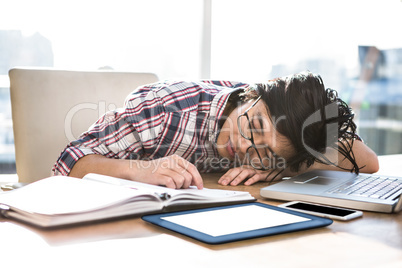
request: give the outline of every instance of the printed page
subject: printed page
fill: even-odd
[[[105,184],[87,180],[83,180],[71,177],[55,176],[35,182],[18,189],[0,194],[0,204],[4,204],[13,207],[29,212],[45,214],[53,214],[76,213],[98,209],[120,203],[124,203],[137,196],[144,196],[146,193],[128,188]]]
[[[187,189],[171,189],[166,187],[153,185],[107,176],[96,174],[89,174],[83,179],[93,180],[110,184],[129,187],[130,188],[146,191],[158,194],[162,200],[168,200],[167,203],[184,204],[189,203],[212,202],[216,202],[234,200],[232,201],[251,200],[255,199],[247,192],[243,191],[238,191],[214,189],[210,189],[204,188],[200,190],[193,186]]]

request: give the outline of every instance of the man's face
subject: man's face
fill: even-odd
[[[264,166],[273,166],[278,159],[274,160],[274,155],[277,154],[276,158],[281,157],[288,157],[292,154],[289,140],[275,130],[277,129],[274,127],[275,121],[278,122],[278,119],[273,119],[274,123],[270,119],[266,105],[262,100],[257,101],[253,100],[235,108],[225,121],[219,134],[217,141],[217,149],[220,156],[233,160],[238,159],[244,164],[251,164],[248,162],[253,161],[255,165],[260,163],[259,157],[261,158]],[[250,139],[245,137],[251,137],[252,134],[256,150],[249,148],[252,144]],[[243,114],[247,111],[248,117]],[[247,158],[247,151],[249,154],[249,158]],[[241,119],[238,121],[239,115]],[[239,128],[242,132],[241,134]]]

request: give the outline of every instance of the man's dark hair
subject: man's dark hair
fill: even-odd
[[[287,159],[287,166],[290,170],[295,172],[299,171],[302,165],[309,167],[316,162],[332,165],[337,165],[325,157],[324,153],[328,147],[333,148],[343,155],[353,166],[350,171],[358,174],[359,170],[352,149],[354,139],[359,138],[356,134],[356,126],[353,120],[354,115],[352,111],[345,102],[340,99],[336,91],[331,89],[325,89],[322,79],[319,75],[308,72],[303,72],[291,76],[275,79],[268,82],[257,84],[244,93],[245,99],[253,98],[257,95],[261,95],[263,100],[267,106],[268,113],[276,128],[279,133],[288,138],[295,151],[294,155]],[[328,109],[334,109],[331,116],[327,116]],[[314,117],[313,123],[306,124],[306,121]]]

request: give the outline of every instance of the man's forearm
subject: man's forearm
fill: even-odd
[[[94,173],[111,176],[122,178],[127,178],[127,171],[130,167],[130,161],[125,160],[121,159],[111,159],[101,155],[91,154],[92,155],[87,155],[77,161],[71,170],[69,176],[80,178],[84,177],[87,173]]]
[[[298,172],[292,172],[288,167],[283,173],[284,176],[293,176],[311,170],[318,170],[322,169],[329,170],[353,170],[353,164],[340,153],[336,150],[332,148],[328,148],[328,149],[324,156],[328,158],[333,164],[325,164],[317,162],[310,166],[311,167],[306,167],[306,165],[303,165]],[[379,164],[377,156],[369,147],[359,140],[355,140],[352,148],[356,163],[359,168],[359,171],[365,173],[372,173],[377,172],[379,168]]]

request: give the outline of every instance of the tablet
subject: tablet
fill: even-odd
[[[143,220],[184,235],[209,244],[218,244],[259,237],[279,234],[321,227],[329,225],[334,221],[330,219],[323,218],[257,202],[233,205],[183,211],[164,213],[142,216]]]

